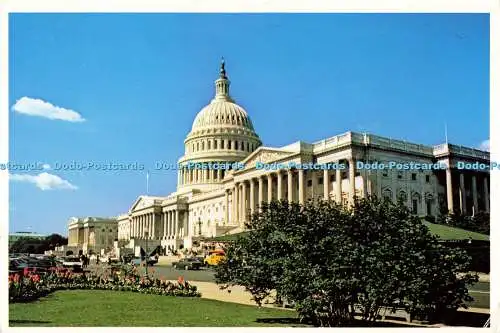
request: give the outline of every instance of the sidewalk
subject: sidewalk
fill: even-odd
[[[222,291],[219,286],[215,283],[209,282],[187,281],[191,284],[196,286],[201,294],[201,298],[216,300],[247,305],[251,305],[256,306],[257,304],[252,299],[251,293],[244,290],[244,287],[238,286],[231,287]],[[264,301],[262,306],[276,308],[273,304],[265,304],[267,300],[269,303],[274,301],[272,296]],[[177,280],[170,280],[173,282],[177,282]]]
[[[257,305],[252,299],[251,293],[244,290],[244,287],[236,286],[229,288],[230,292],[227,290],[221,290],[217,284],[210,282],[202,282],[192,281],[194,282],[187,281],[196,286],[201,294],[201,298],[216,300],[227,302],[256,306]],[[479,313],[486,314],[490,314],[490,309],[478,308],[471,307],[467,309],[459,309],[458,311]],[[274,293],[269,298],[263,301],[263,307],[278,308],[271,303],[274,301],[273,297]],[[173,282],[178,282],[175,280],[170,280]]]

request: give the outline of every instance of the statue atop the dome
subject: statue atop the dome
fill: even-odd
[[[220,71],[220,77],[226,79],[227,77],[226,78],[225,62],[224,58],[222,56]]]

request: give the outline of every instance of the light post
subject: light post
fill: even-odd
[[[145,269],[146,279],[148,276],[148,236],[149,236],[148,232],[145,232],[145,237],[146,243],[145,248],[146,246],[145,253]]]

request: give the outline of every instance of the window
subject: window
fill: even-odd
[[[330,182],[334,182],[335,180],[335,175],[330,175]]]
[[[417,180],[417,174],[416,173],[412,173],[412,177],[411,175],[413,181]]]
[[[237,150],[238,150],[238,141],[235,141],[234,144],[234,149]]]
[[[384,190],[382,195],[385,200],[392,200],[392,191],[390,189],[386,189]]]
[[[208,147],[207,147],[209,151],[211,148],[211,141],[208,141]]]
[[[397,178],[400,179],[404,178],[403,177],[403,176],[402,172],[398,172]]]
[[[323,184],[323,177],[320,177],[318,180],[318,184],[321,185]]]
[[[426,183],[430,183],[430,175],[426,175],[426,177],[425,180],[426,178]]]
[[[413,214],[417,214],[418,212],[418,200],[414,199],[412,200],[413,206],[412,208]]]
[[[356,171],[355,174],[356,177],[361,175],[362,174],[358,171]]]
[[[388,177],[388,171],[386,170],[384,170],[382,174],[384,178],[385,177]]]
[[[217,149],[218,140],[214,140],[214,149]]]
[[[429,200],[427,200],[426,205],[427,216],[432,216],[432,208],[431,201]]]
[[[312,180],[308,180],[307,183],[307,187],[311,187],[312,185]]]

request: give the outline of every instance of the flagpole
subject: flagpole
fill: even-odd
[[[448,143],[448,135],[447,124],[445,121],[445,141],[447,145]]]
[[[149,171],[147,171],[146,180],[146,188],[147,186],[146,190],[146,194],[149,195]]]

